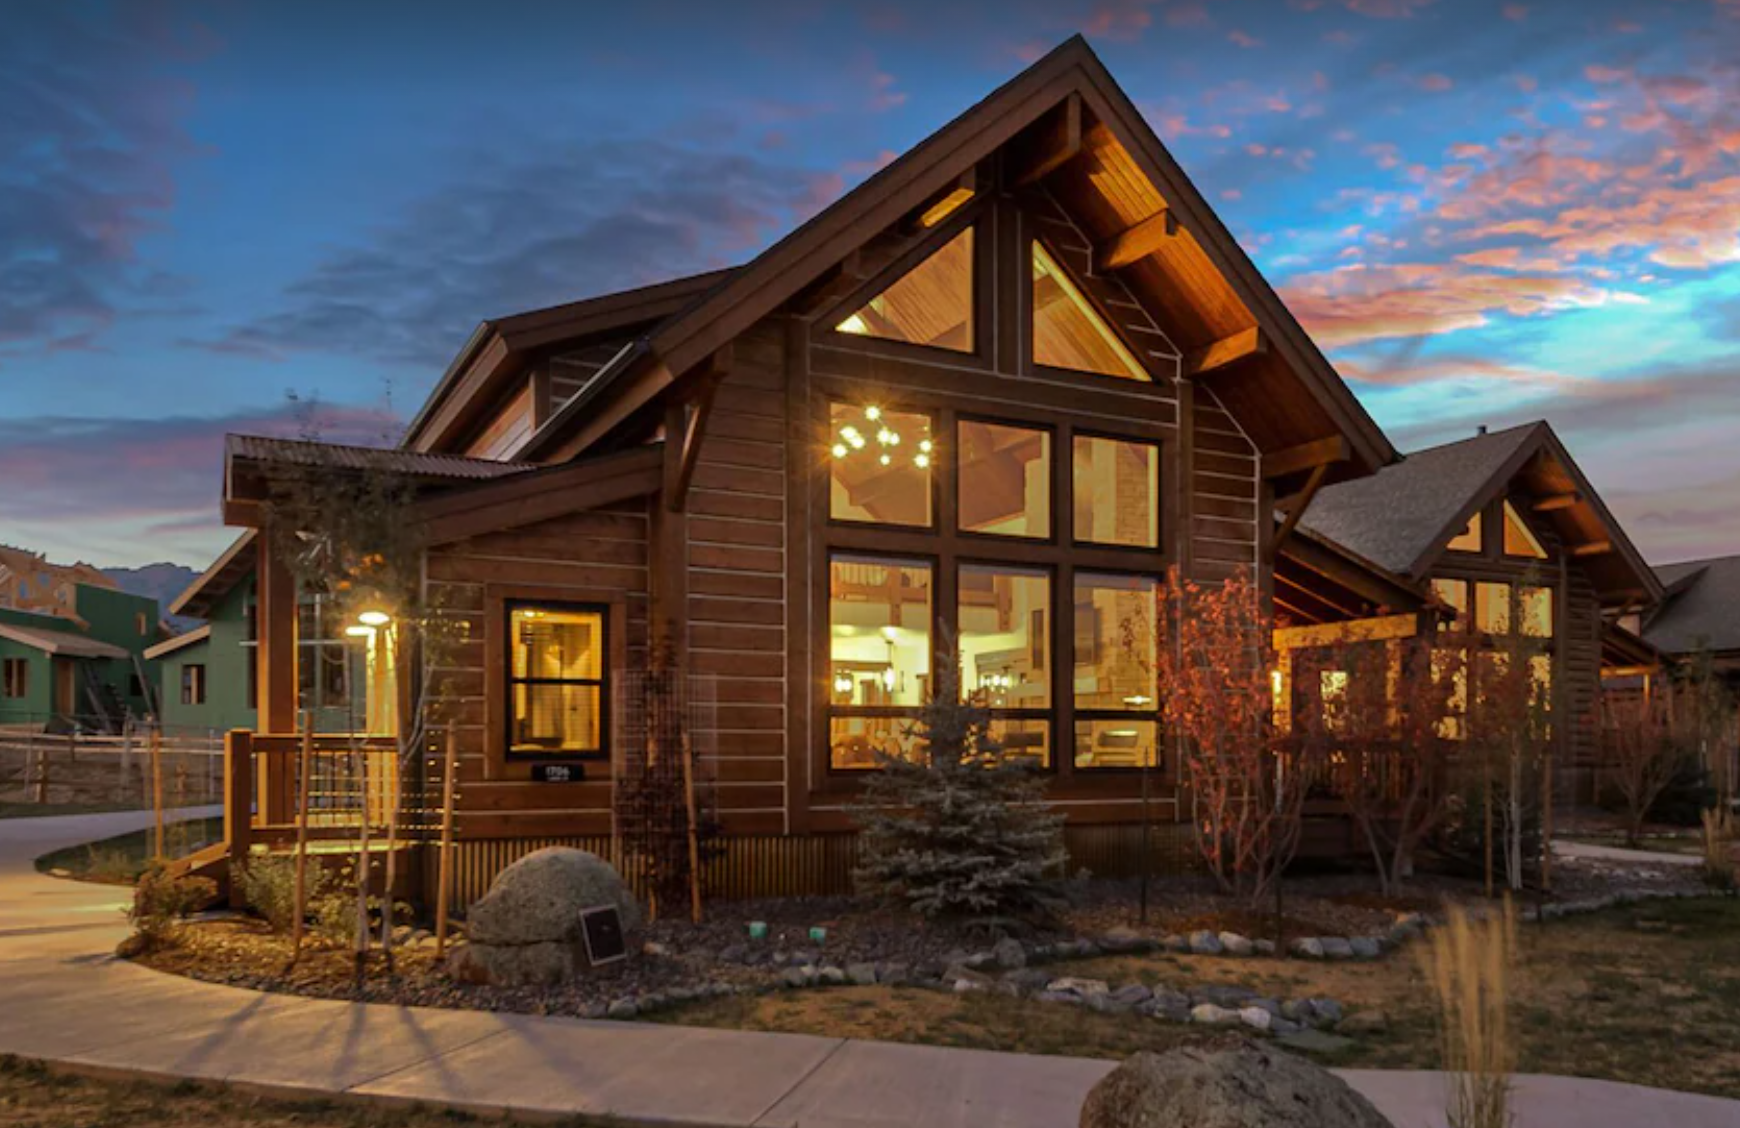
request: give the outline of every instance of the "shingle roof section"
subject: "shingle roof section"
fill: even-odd
[[[1534,433],[1535,424],[1527,424],[1416,452],[1370,476],[1321,489],[1300,521],[1302,526],[1399,575],[1410,576],[1415,562],[1434,546],[1448,524]]]
[[[1684,654],[1706,648],[1718,651],[1740,649],[1740,555],[1658,566],[1654,570],[1664,585],[1670,586],[1685,580],[1685,588],[1669,595],[1658,612],[1649,620],[1642,634],[1646,641],[1669,653]]]
[[[490,480],[535,469],[536,465],[382,448],[351,446],[249,435],[231,434],[226,437],[226,457],[282,465],[354,470],[385,471],[423,477],[473,481]]]

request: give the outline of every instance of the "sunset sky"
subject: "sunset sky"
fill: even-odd
[[[1407,450],[1530,418],[1548,418],[1652,562],[1740,552],[1740,0],[1208,0],[1204,2],[768,3],[343,2],[81,3],[15,0],[0,39],[0,540],[107,566],[167,559],[201,568],[232,537],[217,517],[223,433],[296,431],[287,393],[319,400],[329,435],[370,442],[412,412],[479,320],[745,260],[1074,32],[1083,32],[1399,448]]]

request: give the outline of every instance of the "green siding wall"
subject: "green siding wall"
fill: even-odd
[[[249,705],[249,658],[247,609],[254,585],[251,577],[235,585],[207,621],[211,629],[208,639],[164,656],[160,678],[165,723],[173,728],[216,730],[220,732],[238,728],[255,729],[258,711]],[[204,704],[186,705],[181,703],[182,668],[195,663],[206,666],[206,696]]]
[[[143,651],[157,641],[158,607],[154,599],[82,584],[76,586],[75,612],[89,624],[83,628],[74,620],[0,608],[0,622],[69,634],[79,634],[120,647],[140,657],[147,686],[159,680],[155,663],[142,660]],[[29,664],[27,695],[21,699],[0,697],[0,724],[39,724],[47,721],[53,709],[53,666],[50,656],[20,643],[0,639],[0,658],[25,658]],[[143,717],[151,710],[145,693],[132,693],[135,668],[133,660],[65,658],[76,666],[94,668],[100,680],[114,688],[118,697],[134,715]],[[92,712],[84,691],[84,672],[76,671],[74,713],[83,715]]]

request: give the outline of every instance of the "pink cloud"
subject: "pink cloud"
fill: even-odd
[[[1454,85],[1453,81],[1447,76],[1439,73],[1433,73],[1422,76],[1416,81],[1416,85],[1422,90],[1430,92],[1442,92],[1450,90]]]
[[[1262,41],[1240,30],[1229,31],[1227,39],[1241,48],[1252,49],[1262,46]]]
[[[1508,4],[1502,10],[1502,15],[1507,19],[1513,21],[1521,21],[1527,18],[1529,11],[1527,6],[1520,4]]]

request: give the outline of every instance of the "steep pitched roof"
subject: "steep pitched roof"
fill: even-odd
[[[208,618],[216,605],[246,576],[253,572],[256,562],[255,542],[258,530],[247,529],[198,577],[169,605],[168,614]]]
[[[1321,490],[1299,523],[1384,567],[1415,579],[1424,578],[1451,538],[1492,499],[1514,489],[1538,498],[1553,497],[1561,503],[1535,517],[1550,524],[1564,544],[1589,550],[1580,563],[1607,606],[1647,604],[1659,597],[1662,585],[1547,422],[1538,421],[1413,453],[1369,478],[1336,484]]]
[[[1525,425],[1415,452],[1371,476],[1321,489],[1299,524],[1400,575],[1417,576],[1419,561],[1464,525],[1485,500],[1484,491],[1531,437],[1533,425]]]
[[[1078,36],[1068,41],[741,268],[718,276],[683,307],[644,332],[594,379],[585,402],[555,416],[530,439],[525,456],[566,459],[589,449],[676,383],[699,371],[717,351],[837,266],[874,234],[891,226],[999,150],[1061,136],[1070,156],[1092,152],[1091,167],[1066,173],[1063,161],[1052,166],[1081,199],[1090,238],[1112,240],[1167,212],[1177,225],[1171,245],[1119,266],[1131,291],[1163,308],[1180,327],[1181,346],[1199,351],[1254,333],[1273,347],[1238,370],[1222,369],[1216,392],[1268,452],[1332,437],[1342,441],[1354,472],[1367,472],[1392,460],[1396,454],[1383,434],[1275,294],[1085,41]],[[1300,391],[1285,408],[1276,408],[1272,392],[1277,378]]]
[[[1642,633],[1645,640],[1665,652],[1684,655],[1704,648],[1716,651],[1740,650],[1740,555],[1658,566],[1655,570],[1667,589],[1661,607],[1648,618]]]

